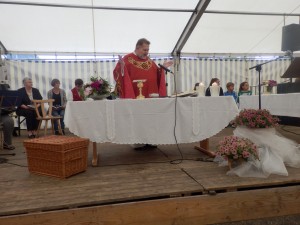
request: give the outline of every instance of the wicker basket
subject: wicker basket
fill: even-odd
[[[24,145],[26,149],[27,154],[28,168],[31,173],[33,173],[57,177],[62,178],[66,178],[75,174],[85,171],[87,168],[87,160],[89,140],[87,139],[75,137],[57,136],[53,135],[31,140],[25,140]]]

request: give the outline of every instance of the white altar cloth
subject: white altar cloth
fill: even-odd
[[[158,144],[175,144],[174,132],[175,116],[175,98],[157,98],[140,100],[130,99],[108,100],[75,102],[69,101],[66,108],[64,122],[71,132],[78,136],[91,139],[90,141],[99,143],[108,142],[120,144],[135,144],[139,143]],[[220,97],[190,97],[177,99],[176,124],[176,133],[177,143],[190,143],[202,140],[211,137],[223,129],[238,113],[238,109],[232,97],[230,96],[224,96]]]
[[[261,108],[269,110],[271,114],[281,116],[283,116],[300,117],[300,93],[291,93],[289,94],[278,94],[262,95],[261,98]],[[259,99],[257,95],[253,95],[255,96],[240,96],[240,109],[258,109],[259,107]]]

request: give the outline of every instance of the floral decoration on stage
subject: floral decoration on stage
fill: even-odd
[[[277,86],[277,81],[273,80],[265,80],[267,81],[263,81],[262,84],[266,86],[271,87]]]
[[[245,126],[249,128],[269,128],[274,127],[278,125],[279,119],[271,114],[268,110],[264,109],[257,110],[255,109],[243,109],[235,119],[235,124],[239,126]]]
[[[108,81],[100,77],[93,77],[93,75],[90,79],[90,82],[84,85],[82,90],[81,92],[81,96],[83,96],[85,100],[88,98],[98,99],[102,99],[108,97],[110,94],[110,88],[111,86]]]
[[[215,154],[222,157],[226,160],[230,161],[231,160],[236,160],[243,159],[244,161],[248,161],[248,159],[259,159],[258,154],[257,147],[253,142],[248,139],[235,136],[225,136],[224,139],[219,142],[218,149]]]

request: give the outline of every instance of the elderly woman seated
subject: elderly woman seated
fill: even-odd
[[[16,113],[18,116],[22,116],[26,118],[26,122],[28,134],[29,139],[30,138],[35,138],[38,126],[38,122],[36,118],[36,113],[33,105],[32,100],[39,100],[43,99],[38,89],[32,87],[33,84],[31,78],[26,77],[23,79],[23,83],[24,87],[19,89],[18,90],[20,98],[19,104]]]

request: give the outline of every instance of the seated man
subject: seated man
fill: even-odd
[[[0,121],[2,126],[3,126],[2,130],[3,130],[4,141],[3,142],[3,149],[12,150],[16,149],[14,148],[16,147],[12,145],[12,135],[14,128],[14,122],[12,118],[12,117],[7,114],[2,110],[1,113],[1,117]]]

